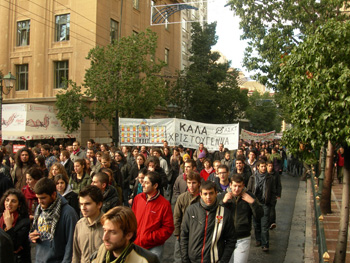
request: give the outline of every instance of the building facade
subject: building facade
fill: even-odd
[[[86,59],[89,50],[97,46],[104,46],[119,38],[143,31],[149,27],[158,34],[158,45],[155,57],[168,62],[162,74],[167,75],[172,75],[181,68],[181,24],[170,24],[166,26],[150,26],[152,0],[55,0],[51,1],[33,0],[1,0],[0,11],[0,35],[0,69],[4,75],[10,71],[17,79],[16,88],[4,97],[4,103],[36,103],[54,106],[57,93],[61,91],[64,84],[62,78],[71,79],[79,85],[83,82],[85,71],[91,63]],[[105,129],[86,119],[82,121],[81,129],[78,133],[78,139],[83,142],[90,138],[95,138],[99,142],[110,142],[110,136]],[[162,4],[172,4],[182,2],[173,0],[163,0]],[[171,19],[180,20],[181,13],[175,13]]]

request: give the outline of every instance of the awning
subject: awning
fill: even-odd
[[[2,140],[19,140],[23,141],[30,140],[53,139],[66,138],[76,138],[78,134],[69,134],[65,132],[57,118],[52,106],[28,103],[29,104],[4,104],[2,107],[2,113],[3,117],[2,122]]]

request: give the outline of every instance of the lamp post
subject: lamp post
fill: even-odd
[[[2,94],[8,95],[13,87],[14,87],[16,79],[15,76],[12,75],[10,71],[7,75],[3,76],[0,75],[0,122],[1,120],[0,127],[0,147],[2,144],[2,122],[3,124],[2,117],[2,101],[3,99]],[[7,92],[4,91],[2,87],[6,87]],[[4,86],[3,85],[4,82]]]

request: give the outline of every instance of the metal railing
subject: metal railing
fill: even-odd
[[[321,212],[320,205],[320,197],[317,195],[318,191],[318,186],[315,181],[318,177],[314,177],[314,173],[311,177],[311,182],[313,195],[314,207],[315,214],[316,232],[316,242],[318,246],[319,261],[320,263],[329,262],[330,257],[328,253],[326,241],[324,228],[323,221],[323,216]]]

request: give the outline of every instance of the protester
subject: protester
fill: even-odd
[[[189,206],[200,201],[199,189],[201,184],[201,179],[200,175],[196,172],[190,171],[187,177],[187,185],[188,191],[180,195],[177,199],[174,209],[174,236],[176,237],[174,251],[174,263],[181,263],[180,239],[181,228],[181,224],[183,220],[184,215],[187,208]]]
[[[72,263],[80,263],[90,262],[90,258],[95,251],[99,248],[102,243],[103,233],[103,229],[100,220],[103,214],[101,211],[103,199],[102,191],[96,186],[90,185],[82,189],[79,194],[79,201],[83,217],[77,222],[74,233],[73,246],[73,256]]]
[[[76,212],[79,218],[80,212],[78,197],[78,194],[73,191],[69,183],[68,175],[64,174],[58,174],[54,177],[54,181],[56,185],[56,189],[59,194],[66,199],[68,203]]]
[[[62,262],[67,263],[71,262],[72,258],[73,234],[78,218],[74,210],[62,196],[57,193],[55,182],[47,178],[42,178],[37,183],[34,188],[36,194],[40,205],[37,208],[35,214],[32,228],[29,235],[31,242],[36,243],[35,251],[36,249],[36,262]]]
[[[34,216],[35,210],[38,204],[38,200],[36,196],[34,191],[34,187],[38,180],[39,180],[44,176],[43,172],[40,168],[36,167],[32,167],[27,171],[26,176],[26,181],[27,185],[22,188],[22,192],[26,200],[27,205],[28,209],[28,212],[30,220],[34,220]]]
[[[101,217],[101,222],[104,230],[103,239],[104,244],[101,245],[97,253],[92,256],[92,263],[104,263],[115,262],[134,263],[138,262],[149,263],[159,263],[157,256],[132,242],[136,239],[137,227],[137,221],[134,214],[130,208],[120,206],[112,209]]]
[[[261,246],[263,251],[268,253],[270,244],[269,243],[269,223],[270,211],[273,201],[275,197],[275,189],[274,180],[272,176],[267,173],[266,161],[259,161],[257,164],[257,169],[255,173],[250,178],[248,184],[247,189],[253,193],[261,204],[262,204],[264,212],[264,216],[260,219],[255,219],[253,220],[255,232],[256,246]]]
[[[34,166],[38,166],[35,164],[34,155],[30,149],[23,147],[16,153],[15,160],[15,164],[12,172],[11,175],[14,180],[15,188],[21,190],[26,184],[26,171],[30,168]]]
[[[254,195],[245,188],[244,182],[244,178],[240,175],[234,174],[231,179],[230,188],[231,191],[221,194],[218,199],[221,200],[220,204],[222,204],[226,207],[230,209],[233,218],[235,218],[235,233],[237,241],[234,252],[231,258],[230,263],[247,263],[250,249],[251,238],[252,216],[258,221],[263,215],[264,211],[261,205]]]
[[[148,171],[144,179],[143,186],[143,192],[135,197],[133,202],[132,209],[136,216],[138,228],[138,233],[135,244],[147,249],[156,255],[161,263],[164,247],[164,243],[171,235],[174,229],[173,216],[170,203],[160,194],[161,179],[159,175],[155,172]]]
[[[88,185],[90,185],[92,181],[90,176],[86,171],[86,164],[84,159],[77,159],[74,163],[74,172],[76,173],[73,173],[71,179],[70,177],[69,184],[70,184],[73,191],[77,194],[79,193],[81,189]]]
[[[236,243],[235,240],[234,221],[230,212],[228,209],[218,205],[216,185],[211,181],[202,182],[200,189],[200,194],[201,198],[200,202],[194,204],[188,207],[186,210],[181,229],[180,244],[182,262],[201,262],[205,263],[214,262],[229,262]]]
[[[17,189],[10,189],[5,192],[0,201],[0,228],[4,230],[10,237],[12,241],[13,245],[13,251],[8,251],[5,253],[13,253],[14,258],[16,263],[31,263],[31,257],[28,236],[30,228],[30,221],[28,215],[28,209],[25,198],[21,191]]]

